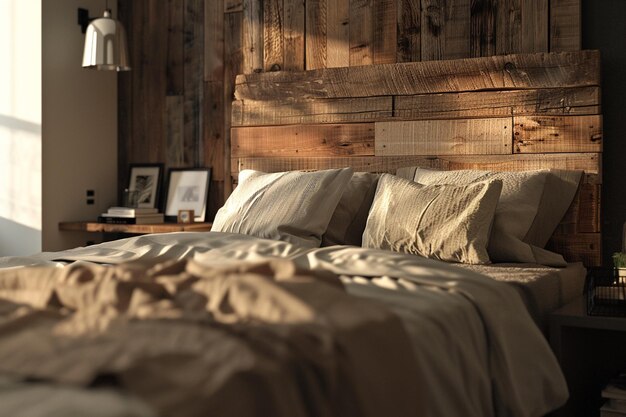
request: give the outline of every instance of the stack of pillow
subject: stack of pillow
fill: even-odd
[[[561,255],[543,249],[573,200],[581,178],[582,171],[547,170],[516,172],[496,172],[469,170],[439,171],[411,167],[398,170],[397,175],[354,172],[349,168],[309,172],[266,173],[249,170],[240,172],[239,185],[216,215],[212,230],[253,235],[259,237],[285,241],[308,247],[351,245],[405,252],[445,261],[478,264],[494,262],[517,262],[559,266],[566,264]]]

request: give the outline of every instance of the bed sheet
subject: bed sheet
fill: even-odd
[[[52,265],[60,267],[67,261],[78,260],[106,263],[118,263],[129,260],[163,258],[193,258],[199,263],[211,266],[225,265],[243,261],[256,262],[274,258],[286,258],[307,269],[328,271],[340,275],[349,294],[383,304],[400,317],[411,340],[420,371],[429,383],[422,394],[430,400],[423,416],[540,416],[563,404],[567,396],[567,389],[558,365],[545,339],[529,314],[517,290],[513,287],[486,277],[478,271],[415,256],[385,251],[343,246],[306,250],[286,243],[224,233],[210,232],[206,233],[177,233],[143,236],[55,253],[44,253],[33,257],[0,259],[0,267],[18,267],[22,265]],[[120,401],[128,400],[120,393]],[[382,391],[394,388],[381,386]],[[0,398],[7,394],[0,389]],[[22,389],[33,389],[29,384]]]

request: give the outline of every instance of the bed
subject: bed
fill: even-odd
[[[600,250],[601,118],[599,108],[599,56],[595,51],[571,53],[531,54],[447,61],[243,75],[238,77],[233,113],[231,172],[239,185],[216,218],[213,232],[153,234],[54,253],[0,260],[0,401],[9,415],[192,416],[196,415],[355,416],[402,415],[439,416],[541,416],[563,405],[568,389],[543,333],[549,312],[581,294],[586,267],[599,264]],[[406,239],[399,215],[433,192],[419,219],[430,226]],[[504,210],[518,216],[532,193],[535,204],[524,231],[518,230],[523,221],[504,223]],[[449,211],[464,220],[464,227],[447,225],[443,239],[430,230]],[[538,220],[541,205],[561,206],[559,214]],[[514,263],[487,263],[509,257],[501,249],[511,242]],[[453,209],[456,199],[474,211]],[[353,227],[360,245],[346,238]],[[330,237],[331,224],[343,238]]]

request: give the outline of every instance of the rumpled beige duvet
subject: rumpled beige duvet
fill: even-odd
[[[58,253],[46,253],[27,258],[0,258],[0,306],[0,404],[13,416],[89,415],[110,416],[202,415],[235,416],[465,416],[539,417],[563,404],[568,393],[558,364],[515,289],[476,273],[453,265],[406,254],[347,246],[303,250],[288,243],[226,233],[209,232],[149,235]],[[107,262],[114,266],[97,266],[84,261]],[[68,266],[58,260],[83,260]]]

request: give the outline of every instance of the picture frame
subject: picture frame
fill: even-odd
[[[127,190],[132,191],[136,191],[136,207],[143,208],[160,208],[160,196],[162,179],[164,167],[163,163],[149,163],[147,164],[130,164],[129,169],[129,177]]]
[[[177,221],[179,223],[193,223],[195,218],[194,214],[194,210],[178,210],[178,214]]]
[[[168,221],[178,221],[178,216],[179,210],[194,210],[194,222],[205,222],[206,218],[211,172],[211,168],[170,168],[168,174],[168,183],[165,210],[165,216]]]

